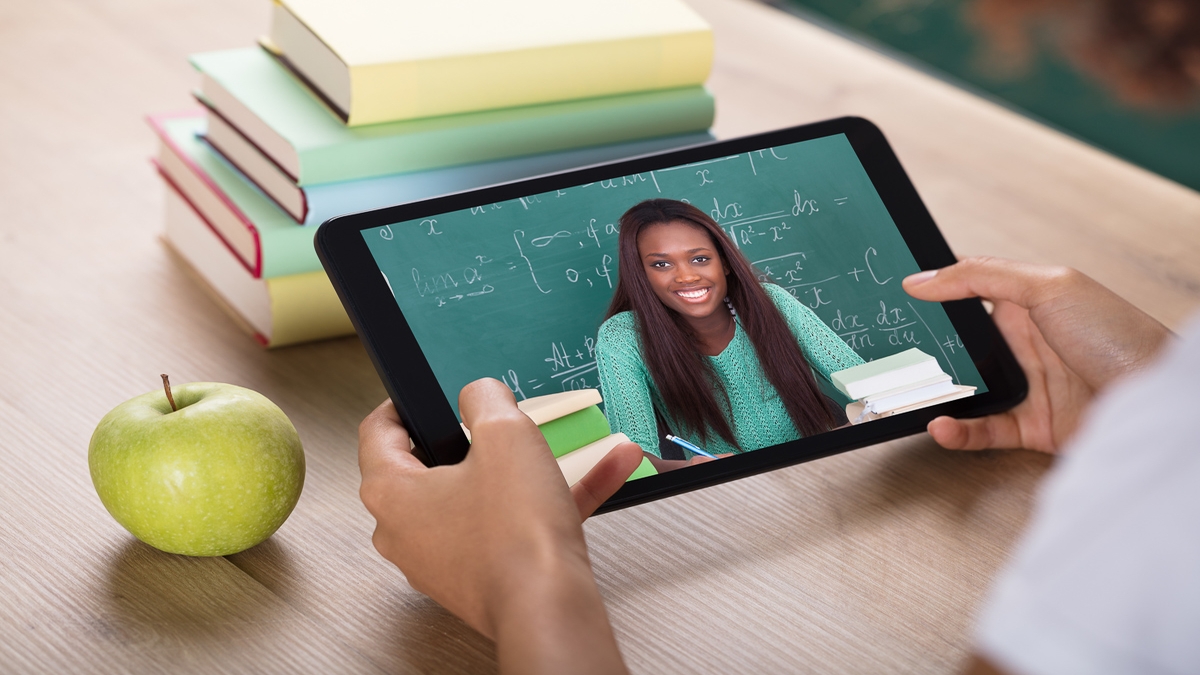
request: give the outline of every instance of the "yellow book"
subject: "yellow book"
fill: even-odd
[[[269,37],[263,41],[350,126],[369,124],[701,84],[711,71],[713,44],[710,26],[681,0],[336,0],[275,0]]]
[[[255,278],[235,257],[189,202],[168,183],[165,240],[185,265],[187,270],[210,296],[245,330],[264,346],[274,347],[354,334],[354,329],[325,272],[319,271],[262,279]]]

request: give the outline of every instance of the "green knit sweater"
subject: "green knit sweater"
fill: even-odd
[[[608,319],[600,328],[596,345],[596,357],[607,417],[613,432],[622,432],[644,449],[656,455],[660,455],[654,409],[661,411],[672,432],[703,447],[714,454],[739,452],[715,433],[710,432],[707,442],[701,444],[697,431],[685,428],[665,413],[661,397],[643,360],[635,317],[632,312],[622,312]],[[775,389],[765,377],[753,346],[737,320],[733,339],[718,356],[708,357],[716,375],[724,385],[728,394],[734,434],[743,451],[755,450],[794,440],[800,437]],[[864,363],[862,359],[807,307],[778,285],[764,283],[764,289],[783,316],[812,368],[827,380],[833,372]]]

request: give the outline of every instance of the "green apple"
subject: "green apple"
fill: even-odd
[[[101,501],[114,518],[140,540],[163,551],[194,556],[219,556],[239,552],[265,540],[282,525],[299,499],[305,475],[304,454],[298,434],[284,412],[261,394],[238,386],[216,383],[192,383],[171,388],[163,375],[165,388],[132,399],[111,410],[100,422],[89,443],[90,474]]]

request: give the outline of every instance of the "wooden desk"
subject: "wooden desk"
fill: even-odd
[[[268,352],[258,349],[188,278],[161,246],[163,188],[147,161],[156,145],[141,116],[187,106],[196,79],[184,59],[192,52],[250,44],[266,25],[267,3],[236,0],[125,1],[44,0],[0,4],[0,670],[8,672],[453,672],[494,670],[493,646],[411,588],[370,546],[372,522],[357,499],[356,426],[385,393],[355,338]],[[626,658],[634,672],[951,672],[971,648],[970,626],[987,587],[1024,524],[1047,457],[1023,452],[952,453],[915,437],[597,518],[586,525],[595,568]],[[1200,290],[1200,196],[784,14],[741,0],[691,0],[717,29],[717,66],[709,83],[719,100],[718,135],[726,137],[846,114],[868,116],[885,130],[956,251],[1071,264],[1087,271],[1174,327],[1192,310]],[[306,490],[289,522],[266,544],[230,558],[188,559],[158,553],[132,540],[105,512],[89,484],[85,450],[96,421],[118,402],[157,387],[160,371],[177,381],[214,380],[248,385],[275,400],[294,420],[307,447]],[[694,515],[729,502],[739,504],[738,517],[704,518]]]

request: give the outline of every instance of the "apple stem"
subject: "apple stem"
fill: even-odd
[[[162,379],[167,399],[171,407],[173,412],[178,410],[171,391],[168,375],[166,374],[161,374]]]

